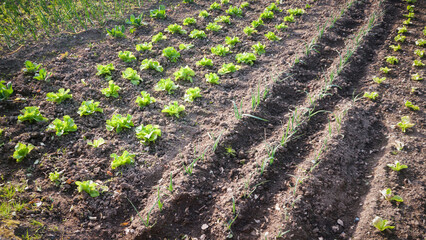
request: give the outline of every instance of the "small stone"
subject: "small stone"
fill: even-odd
[[[203,224],[201,227],[202,230],[206,230],[209,226],[207,224]]]
[[[334,232],[338,232],[339,230],[339,226],[335,225],[337,226],[332,226],[333,233]]]
[[[339,225],[343,227],[344,225],[343,221],[340,219],[338,219],[337,222]]]

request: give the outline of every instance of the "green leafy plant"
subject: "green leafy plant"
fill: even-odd
[[[90,180],[86,181],[82,181],[84,182],[78,181],[75,182],[75,184],[79,187],[77,188],[78,192],[86,191],[84,192],[88,193],[91,197],[96,197],[100,195],[100,194],[98,190],[98,184],[92,181],[93,180]]]
[[[211,15],[205,10],[201,10],[203,11],[200,11],[199,15],[200,19],[201,17],[204,18],[208,17]]]
[[[115,38],[124,38],[125,36],[124,31],[125,33],[125,27],[121,25],[116,25],[114,28],[110,29],[106,29],[108,35]]]
[[[411,25],[412,23],[410,18],[406,19],[408,20],[403,21],[403,24],[406,25]]]
[[[252,21],[251,24],[253,28],[257,28],[262,25],[264,25],[264,24],[263,20],[259,18],[260,19],[254,20]]]
[[[193,0],[183,0],[183,3],[193,3],[195,1]]]
[[[405,36],[398,34],[399,35],[395,36],[394,40],[397,42],[404,42],[406,40],[406,36]],[[398,51],[396,50],[394,49],[394,51]]]
[[[402,171],[400,170],[405,169],[409,167],[406,165],[401,164],[399,161],[395,161],[395,163],[393,164],[388,164],[386,165],[394,171]]]
[[[411,102],[407,100],[404,105],[405,105],[405,107],[412,109],[414,111],[418,111],[420,109],[419,106],[415,105]]]
[[[421,60],[414,60],[413,65],[413,66],[420,67],[424,67],[425,66],[424,62],[423,64]]]
[[[411,79],[415,81],[420,81],[424,79],[417,73],[415,75],[414,73],[411,77]]]
[[[235,7],[231,5],[231,7],[230,5],[227,11],[226,9],[226,13],[232,16],[242,17],[242,9],[240,8],[235,6]]]
[[[312,6],[311,5],[307,3],[305,6],[305,9],[310,9]]]
[[[201,89],[198,87],[194,87],[196,88],[190,88],[186,90],[184,97],[184,101],[188,102],[192,102],[197,98],[202,97],[201,93]]]
[[[97,65],[97,71],[96,75],[100,76],[104,76],[108,78],[110,81],[111,75],[111,71],[115,70],[115,68],[111,62],[110,64],[104,65]]]
[[[107,88],[101,89],[102,94],[106,96],[107,97],[111,97],[118,98],[118,92],[121,88],[117,85],[116,86],[112,80],[110,80],[108,84],[109,84],[109,87]]]
[[[162,19],[166,18],[166,14],[165,7],[164,5],[160,5],[158,9],[156,9],[150,10],[150,17],[155,18]]]
[[[243,31],[246,35],[250,36],[255,33],[258,33],[256,32],[258,31],[253,28],[248,26],[244,28]]]
[[[188,81],[193,82],[192,77],[195,76],[195,72],[190,68],[187,66],[183,67],[181,67],[178,71],[174,72],[174,76],[176,81],[179,80],[184,80]]]
[[[228,36],[224,38],[226,39],[225,40],[226,44],[230,46],[231,47],[235,47],[236,44],[241,42],[239,38],[238,37],[234,37],[232,38]]]
[[[426,45],[426,39],[419,39],[415,41],[415,44],[418,46],[422,46]]]
[[[375,100],[376,100],[379,95],[377,92],[365,92],[363,96],[364,97],[368,98],[374,101]]]
[[[231,24],[230,17],[231,16],[219,16],[214,19],[215,22],[219,22],[224,23]]]
[[[265,53],[266,52],[265,49],[265,45],[264,45],[259,42],[256,44],[252,45],[251,49],[252,48],[256,54],[260,55]]]
[[[37,64],[32,62],[28,60],[27,59],[24,63],[24,65],[25,67],[21,70],[25,73],[23,74],[33,75],[37,73],[41,67],[41,64]]]
[[[135,102],[141,107],[141,108],[149,105],[156,102],[156,100],[155,98],[150,96],[150,94],[145,91],[142,91],[141,94],[141,96],[138,96]]]
[[[61,184],[60,183],[60,177],[61,173],[56,171],[54,172],[50,172],[49,174],[49,178],[51,181],[52,182],[56,184],[57,185]]]
[[[253,65],[255,60],[256,60],[256,56],[252,53],[241,53],[237,54],[235,59],[237,60],[237,63],[244,63],[249,65]]]
[[[144,42],[146,43],[137,44],[135,48],[136,48],[136,50],[140,52],[141,51],[151,51],[153,46],[151,42],[147,43],[149,42]]]
[[[77,131],[77,126],[74,122],[74,121],[69,115],[66,115],[63,117],[63,121],[57,118],[50,124],[48,126],[46,130],[46,131],[50,131],[54,130],[55,131],[57,136],[60,136],[68,134],[69,132],[73,132]]]
[[[182,50],[186,50],[194,47],[194,45],[192,44],[183,44],[183,43],[179,45],[179,49]]]
[[[144,26],[148,24],[149,23],[143,22],[143,14],[138,15],[140,16],[135,16],[132,14],[131,14],[129,19],[126,19],[125,23],[131,25],[135,26],[136,27]]]
[[[380,84],[387,79],[386,78],[386,77],[379,78],[379,77],[374,76],[373,79],[374,82]]]
[[[398,122],[397,125],[400,129],[401,127],[402,132],[404,132],[405,133],[408,128],[412,128],[415,124],[411,123],[410,121],[410,117],[408,116],[404,116],[402,117],[401,118],[401,122]]]
[[[153,125],[149,124],[147,125],[142,125],[138,126],[135,130],[136,134],[136,136],[140,141],[142,143],[145,145],[149,145],[150,143],[154,143],[161,135],[162,134],[160,129],[158,125]]]
[[[423,50],[417,49],[414,51],[414,55],[415,54],[421,58],[423,58],[425,55],[425,51]]]
[[[277,12],[282,12],[282,10],[278,8],[276,4],[275,3],[271,3],[268,7],[266,7],[267,10]]]
[[[397,46],[393,45],[388,46],[395,51],[401,50],[401,47],[399,43]]]
[[[88,145],[94,147],[92,148],[97,148],[104,144],[105,142],[105,140],[101,137],[95,140],[93,140],[93,142],[89,140],[87,142]]]
[[[178,85],[177,85],[169,78],[165,79],[161,79],[155,86],[154,90],[157,91],[166,91],[169,93],[167,94],[172,94],[174,90],[178,88]]]
[[[202,59],[196,62],[196,65],[199,66],[213,66],[213,61],[211,59],[204,57]]]
[[[18,142],[16,146],[15,145],[15,150],[13,154],[13,158],[17,160],[15,161],[18,163],[22,161],[35,147],[31,144],[26,145],[22,143]]]
[[[295,20],[294,15],[287,15],[289,16],[285,16],[283,19],[284,22],[288,22],[291,23],[295,22]]]
[[[379,192],[384,196],[384,197],[387,201],[392,202],[390,201],[402,202],[403,202],[403,201],[402,197],[401,197],[397,195],[392,194],[392,190],[390,188],[386,188],[388,189],[385,189]]]
[[[65,90],[64,88],[60,88],[57,93],[51,92],[50,92],[46,94],[46,100],[49,101],[57,103],[60,103],[67,99],[71,99],[72,98],[72,94],[68,94],[70,91],[70,89]]]
[[[284,23],[282,23],[280,24],[275,26],[276,29],[278,30],[282,30],[283,31],[289,27]]]
[[[380,231],[385,231],[387,229],[393,229],[396,227],[392,226],[388,226],[389,222],[388,220],[385,220],[380,217],[376,216],[372,222],[372,225],[378,229]]]
[[[147,69],[151,69],[155,70],[159,72],[163,72],[163,68],[158,61],[154,61],[153,59],[144,59],[141,64],[140,69],[142,70]]]
[[[157,34],[152,36],[152,42],[155,43],[160,41],[163,40],[167,39],[167,35],[166,37],[162,32],[160,32]]]
[[[50,72],[47,72],[47,70],[43,68],[37,73],[36,73],[34,77],[33,78],[40,81],[46,81],[52,76],[54,75]]]
[[[163,56],[164,56],[170,60],[172,62],[177,62],[178,58],[179,60],[180,54],[174,47],[168,47],[164,49],[163,50]]]
[[[39,107],[33,106],[29,106],[31,107],[25,107],[22,111],[21,109],[21,114],[18,116],[18,120],[22,122],[25,121],[33,122],[34,121],[38,122],[43,121],[47,121],[48,119],[44,117],[43,117],[39,110]]]
[[[409,12],[408,14],[404,14],[403,16],[409,18],[414,18],[414,12]]]
[[[131,68],[126,68],[126,70],[122,72],[122,77],[125,79],[130,80],[132,84],[137,85],[139,84],[142,79],[138,73],[137,72],[137,71]]]
[[[98,107],[100,104],[100,102],[95,102],[92,100],[88,100],[90,101],[83,101],[77,112],[81,116],[86,115],[90,115],[94,113],[95,112],[99,112],[103,113],[103,109]]]
[[[381,71],[386,74],[387,74],[392,70],[390,68],[386,67],[381,67],[380,70]]]
[[[408,30],[406,26],[401,26],[403,27],[398,27],[397,30],[398,30],[398,34],[400,34],[408,32]]]
[[[399,62],[398,58],[394,56],[386,56],[385,58],[388,63],[393,65]]]
[[[223,75],[228,73],[232,73],[240,69],[241,67],[237,65],[235,65],[232,63],[225,64],[227,63],[223,64],[221,69],[218,70],[218,74],[221,75]]]
[[[215,47],[212,47],[211,50],[212,53],[219,56],[227,56],[225,55],[231,52],[229,48],[230,47],[226,47],[220,44]]]
[[[172,24],[170,25],[164,30],[173,34],[187,34],[187,31],[183,29],[181,25],[177,24]]]
[[[128,51],[121,51],[118,53],[118,57],[125,62],[128,63],[133,61],[137,59],[136,58],[133,54],[132,52]]]
[[[221,0],[221,4],[224,5],[229,4],[229,0]]]
[[[221,30],[222,28],[223,27],[215,22],[210,22],[212,23],[209,23],[206,27],[207,30],[217,32]]]
[[[114,153],[109,156],[114,159],[113,160],[111,163],[111,169],[115,169],[118,167],[128,164],[134,164],[134,162],[135,154],[131,154],[127,151],[126,150],[121,154],[123,155],[119,156],[115,153]]]
[[[295,8],[293,9],[289,9],[288,8],[287,13],[295,16],[300,16],[304,14],[306,12],[303,9],[299,8]]]
[[[178,118],[181,116],[179,114],[185,110],[185,106],[181,105],[179,105],[177,101],[173,101],[168,105],[164,106],[164,107],[162,111],[164,113],[170,114],[168,115],[172,116],[176,116],[174,117]]]
[[[9,82],[6,84],[5,84],[6,82],[4,81],[0,81],[0,100],[7,100],[9,97],[13,92],[12,84],[13,83]]]
[[[274,14],[273,11],[271,11],[267,9],[265,9],[260,15],[260,19],[272,19],[274,18]]]
[[[195,18],[187,17],[189,18],[185,18],[183,21],[183,25],[191,25],[196,24],[196,20]]]
[[[247,2],[243,2],[242,4],[241,2],[240,8],[243,9],[249,6],[249,3]]]
[[[219,81],[219,76],[215,73],[208,73],[210,74],[205,74],[206,82],[213,84],[217,84],[221,83]]]
[[[276,36],[274,32],[269,32],[265,34],[265,37],[270,40],[273,41],[277,41],[281,40],[281,38],[277,36]]]
[[[211,4],[209,8],[209,10],[220,10],[221,9],[221,5],[216,2],[215,2]]]
[[[207,36],[204,31],[195,29],[189,34],[189,37],[193,39],[197,39],[206,38]]]
[[[106,129],[109,131],[113,131],[115,128],[116,133],[119,133],[126,128],[129,129],[134,126],[134,123],[132,121],[132,115],[129,114],[125,117],[120,114],[114,114],[111,119],[106,121]]]

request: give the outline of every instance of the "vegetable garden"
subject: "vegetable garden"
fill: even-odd
[[[60,0],[41,4],[31,12],[31,5],[2,5],[0,76],[0,239],[424,239],[425,227],[424,100],[426,17],[426,2],[418,0],[348,0],[268,1],[264,0],[178,1],[161,2],[121,1],[76,1]]]

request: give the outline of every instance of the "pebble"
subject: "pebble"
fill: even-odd
[[[201,227],[202,230],[206,230],[209,226],[207,224],[203,224]]]
[[[339,225],[343,227],[344,225],[343,221],[340,219],[338,219],[337,222]]]

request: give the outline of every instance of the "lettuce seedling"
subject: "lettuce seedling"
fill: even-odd
[[[273,19],[274,17],[274,13],[271,11],[267,9],[265,9],[263,13],[260,14],[260,19]]]
[[[229,0],[221,0],[221,4],[224,5],[229,4]]]
[[[78,181],[75,182],[75,184],[79,187],[77,188],[78,192],[86,191],[84,192],[88,193],[91,197],[96,197],[100,195],[99,191],[97,190],[99,185],[91,180],[87,180],[89,181],[82,181],[84,182]]]
[[[72,98],[72,94],[68,94],[70,91],[70,89],[65,90],[64,88],[60,88],[57,93],[51,92],[47,93],[46,98],[47,102],[48,101],[54,102],[59,104],[60,103],[67,99],[71,99]]]
[[[414,10],[415,6],[413,5],[409,5],[408,4],[407,9],[409,12],[414,12]]]
[[[146,125],[142,125],[138,126],[135,130],[136,134],[136,136],[140,141],[142,143],[145,145],[149,145],[151,143],[155,143],[156,140],[160,137],[161,137],[161,131],[158,125],[153,125],[150,124]]]
[[[394,56],[386,56],[385,58],[388,63],[393,65],[399,62],[398,58]]]
[[[105,142],[105,140],[101,137],[96,140],[93,140],[93,142],[89,140],[87,142],[88,145],[94,147],[92,148],[97,148],[104,144]]]
[[[211,50],[212,53],[219,56],[227,56],[225,55],[231,52],[229,48],[230,47],[226,47],[220,44],[215,47],[212,47]]]
[[[183,25],[188,26],[186,25],[191,25],[196,24],[196,20],[195,18],[187,17],[189,18],[185,18],[183,21]]]
[[[423,50],[417,49],[414,51],[414,55],[415,54],[421,58],[423,58],[425,55],[425,51]]]
[[[51,181],[52,182],[56,184],[57,185],[61,184],[60,183],[60,177],[61,173],[56,171],[54,172],[50,172],[49,174],[49,178]]]
[[[231,16],[219,16],[214,19],[215,22],[219,22],[224,23],[231,24],[230,17]]]
[[[136,58],[133,54],[132,52],[128,51],[121,51],[118,53],[118,57],[122,60],[127,63],[129,63],[135,60],[136,60]]]
[[[0,81],[0,101],[3,100],[7,100],[12,93],[13,93],[12,84],[13,83],[9,82],[5,85],[6,82],[4,81]]]
[[[377,92],[365,92],[363,96],[364,97],[368,98],[374,101],[379,95]]]
[[[249,6],[249,3],[247,2],[243,2],[242,4],[241,2],[240,8],[243,9]]]
[[[194,47],[194,45],[192,44],[183,44],[183,43],[179,45],[179,49],[182,50],[186,50]]]
[[[392,191],[390,188],[386,188],[388,189],[385,189],[379,192],[381,192],[381,193],[387,201],[391,202],[392,201],[403,202],[403,201],[402,197],[398,196],[399,195],[394,195],[393,196]]]
[[[245,63],[249,65],[253,65],[255,60],[256,60],[256,56],[252,53],[241,53],[237,54],[235,59],[237,60],[237,63]]]
[[[166,113],[170,115],[171,116],[176,116],[174,117],[179,118],[180,115],[179,114],[185,110],[185,106],[183,105],[179,105],[177,101],[173,101],[168,105],[164,106],[164,109],[161,111],[164,113]]]
[[[282,12],[282,10],[277,7],[275,3],[271,3],[268,7],[266,7],[267,10],[277,12]]]
[[[118,92],[121,88],[117,85],[116,86],[112,80],[110,80],[108,84],[109,84],[109,87],[107,88],[101,89],[102,94],[106,96],[107,97],[111,97],[118,98]]]
[[[292,9],[288,9],[287,12],[288,14],[296,16],[300,16],[304,14],[306,12],[303,9],[299,8],[296,8]]]
[[[198,66],[202,65],[200,66],[213,66],[213,61],[211,59],[204,57],[202,59],[196,62],[196,65]]]
[[[231,5],[231,7],[230,5],[227,11],[226,9],[226,13],[232,16],[242,17],[242,9],[237,7],[235,7]]]
[[[26,107],[20,112],[23,113],[18,116],[18,120],[22,122],[25,121],[33,122],[34,121],[38,122],[43,121],[47,121],[48,119],[42,116],[42,115],[39,110],[39,107],[33,106],[29,107]]]
[[[284,23],[282,23],[280,24],[275,26],[276,29],[278,30],[282,30],[283,31],[289,27]]]
[[[411,123],[410,121],[410,117],[408,116],[404,116],[402,117],[401,118],[401,122],[398,122],[397,125],[400,129],[401,127],[402,132],[404,132],[405,133],[408,128],[412,128],[415,124]]]
[[[310,9],[312,6],[311,5],[307,3],[305,6],[305,9]]]
[[[180,80],[184,80],[188,81],[193,82],[192,77],[195,76],[195,72],[190,68],[187,66],[185,67],[181,67],[180,70],[179,70],[174,73],[175,79],[176,81],[182,79]]]
[[[136,17],[132,14],[131,14],[129,19],[126,19],[125,22],[127,24],[132,25],[136,27],[138,27],[148,25],[148,23],[147,22],[143,22],[143,14],[140,14],[140,15]]]
[[[52,76],[54,75],[50,72],[47,72],[47,70],[43,68],[37,73],[36,73],[34,77],[33,78],[40,81],[46,81]]]
[[[225,41],[227,45],[228,45],[232,48],[235,47],[236,44],[241,42],[238,37],[234,37],[232,38],[228,36],[226,38],[225,36]]]
[[[411,18],[406,19],[408,20],[403,21],[403,24],[406,25],[411,25],[412,24],[411,19]]]
[[[220,84],[219,80],[219,76],[215,73],[208,73],[210,74],[205,74],[206,82],[213,84]]]
[[[415,111],[418,111],[419,110],[419,106],[415,105],[411,102],[407,100],[405,103],[405,107],[409,108]]]
[[[115,68],[111,62],[110,64],[104,65],[97,64],[97,71],[96,75],[99,76],[105,76],[107,80],[111,80],[111,71],[115,70]]]
[[[424,67],[425,66],[424,62],[423,64],[421,60],[414,60],[413,65],[413,66],[420,67]]]
[[[212,22],[208,24],[206,28],[206,29],[210,31],[217,32],[221,30],[222,28],[223,27],[215,22]]]
[[[223,75],[228,73],[232,73],[240,69],[241,67],[237,65],[232,64],[234,63],[231,63],[227,64],[223,64],[221,69],[218,70],[218,74],[221,75]]]
[[[126,128],[129,129],[134,126],[134,123],[132,121],[132,115],[129,114],[125,117],[120,114],[114,114],[111,119],[106,121],[106,129],[109,131],[113,131],[115,128],[116,133],[119,133]]]
[[[135,154],[131,154],[127,151],[125,150],[120,157],[118,155],[114,153],[109,156],[112,158],[113,158],[113,160],[111,164],[111,169],[115,169],[118,167],[128,164],[134,164],[134,160]]]
[[[373,79],[374,82],[380,84],[387,79],[386,78],[386,77],[379,78],[379,77],[374,76]]]
[[[404,17],[410,18],[414,18],[415,15],[414,12],[410,12],[407,14],[403,14]]]
[[[285,16],[283,19],[284,22],[294,23],[295,21],[294,15],[287,15],[289,16]]]
[[[264,23],[262,19],[257,19],[259,20],[253,20],[251,23],[251,24],[253,28],[257,28],[262,25],[264,25]]]
[[[68,134],[69,132],[73,132],[77,131],[77,126],[74,122],[74,121],[69,115],[65,115],[62,122],[60,119],[56,119],[50,124],[48,126],[46,130],[47,131],[55,130],[57,136],[60,136]]]
[[[153,36],[152,37],[152,42],[155,43],[159,41],[167,39],[167,35],[166,37],[162,32],[159,32],[159,33]]]
[[[210,16],[210,15],[206,10],[202,10],[201,12],[200,10],[199,17],[201,18],[205,18]]]
[[[119,38],[124,38],[125,36],[124,31],[125,33],[125,27],[121,25],[116,25],[115,27],[110,30],[106,28],[107,34],[108,35],[112,37]]]
[[[401,35],[397,34],[399,35],[395,36],[394,40],[397,42],[404,42],[406,40],[406,36]],[[396,51],[399,49],[395,50],[393,47],[394,51]]]
[[[422,46],[426,45],[426,40],[424,39],[420,39],[416,40],[415,44],[418,46]]]
[[[181,25],[177,24],[172,24],[168,26],[165,30],[167,32],[169,32],[173,34],[187,34],[187,31],[183,29]]]
[[[243,29],[244,33],[248,36],[250,36],[255,33],[258,33],[256,32],[258,31],[253,28],[248,26]]]
[[[256,54],[260,55],[265,53],[266,52],[265,49],[265,45],[264,45],[259,42],[256,44],[252,45],[251,49],[252,48]]]
[[[192,3],[196,0],[183,0],[183,3]]]
[[[186,90],[184,97],[184,101],[188,102],[192,102],[197,98],[202,97],[200,88],[198,87],[194,87],[196,88],[190,88]]]
[[[398,34],[400,34],[408,32],[408,30],[406,26],[402,26],[404,27],[399,27],[397,28],[398,32]]]
[[[135,101],[135,103],[136,103],[142,108],[156,102],[156,100],[155,98],[150,96],[150,94],[145,91],[142,91],[140,97],[139,95]]]
[[[395,52],[402,49],[401,48],[401,47],[399,43],[397,46],[393,45],[388,46],[395,51]]]
[[[390,68],[386,67],[381,67],[380,70],[381,71],[386,74],[387,74],[392,70]]]
[[[39,70],[41,66],[41,64],[37,64],[32,62],[28,60],[24,62],[25,67],[21,70],[25,73],[24,74],[32,75],[36,74]]]
[[[180,57],[180,53],[173,47],[168,47],[164,49],[163,50],[163,56],[164,56],[170,60],[172,62],[177,62],[178,58]]]
[[[189,34],[189,37],[193,39],[206,38],[207,36],[204,31],[195,29]]]
[[[130,80],[132,84],[137,85],[142,81],[142,78],[138,75],[137,71],[131,68],[126,68],[126,70],[122,72],[122,77],[125,79]]]
[[[158,61],[154,61],[153,59],[144,59],[141,64],[140,69],[142,70],[147,69],[151,69],[155,70],[159,72],[163,72],[163,68],[159,63]]]
[[[165,6],[164,5],[160,5],[158,9],[156,9],[150,10],[150,17],[155,18],[164,19],[166,16]]]
[[[278,41],[282,39],[283,38],[281,38],[277,36],[276,36],[274,32],[269,32],[265,34],[265,37],[270,40],[273,41]]]
[[[94,113],[95,112],[99,112],[103,113],[103,109],[98,107],[100,103],[101,102],[95,102],[92,100],[88,100],[90,101],[83,101],[77,112],[81,116],[86,115],[90,115]]]
[[[395,161],[395,163],[393,164],[388,164],[386,165],[394,171],[402,171],[400,170],[405,169],[409,167],[406,165],[401,164],[399,161]]]
[[[415,81],[420,81],[424,79],[417,73],[415,75],[414,73],[411,77],[411,79]]]
[[[376,216],[372,222],[372,225],[378,229],[379,231],[383,231],[387,229],[393,229],[396,227],[392,226],[388,226],[389,222],[388,220],[385,220],[380,217]]]
[[[15,150],[13,154],[13,158],[17,160],[15,161],[18,163],[22,161],[35,147],[31,144],[26,145],[22,143],[18,142],[16,146],[15,145]]]
[[[221,5],[216,2],[215,2],[211,4],[209,8],[209,10],[220,10],[221,9]]]
[[[152,43],[144,42],[146,43],[137,44],[135,48],[136,48],[136,50],[140,52],[141,51],[152,51],[152,47],[153,47]]]
[[[165,79],[161,79],[155,86],[154,90],[157,91],[167,91],[168,94],[173,94],[173,91],[178,88],[178,85],[177,85],[169,78]]]

